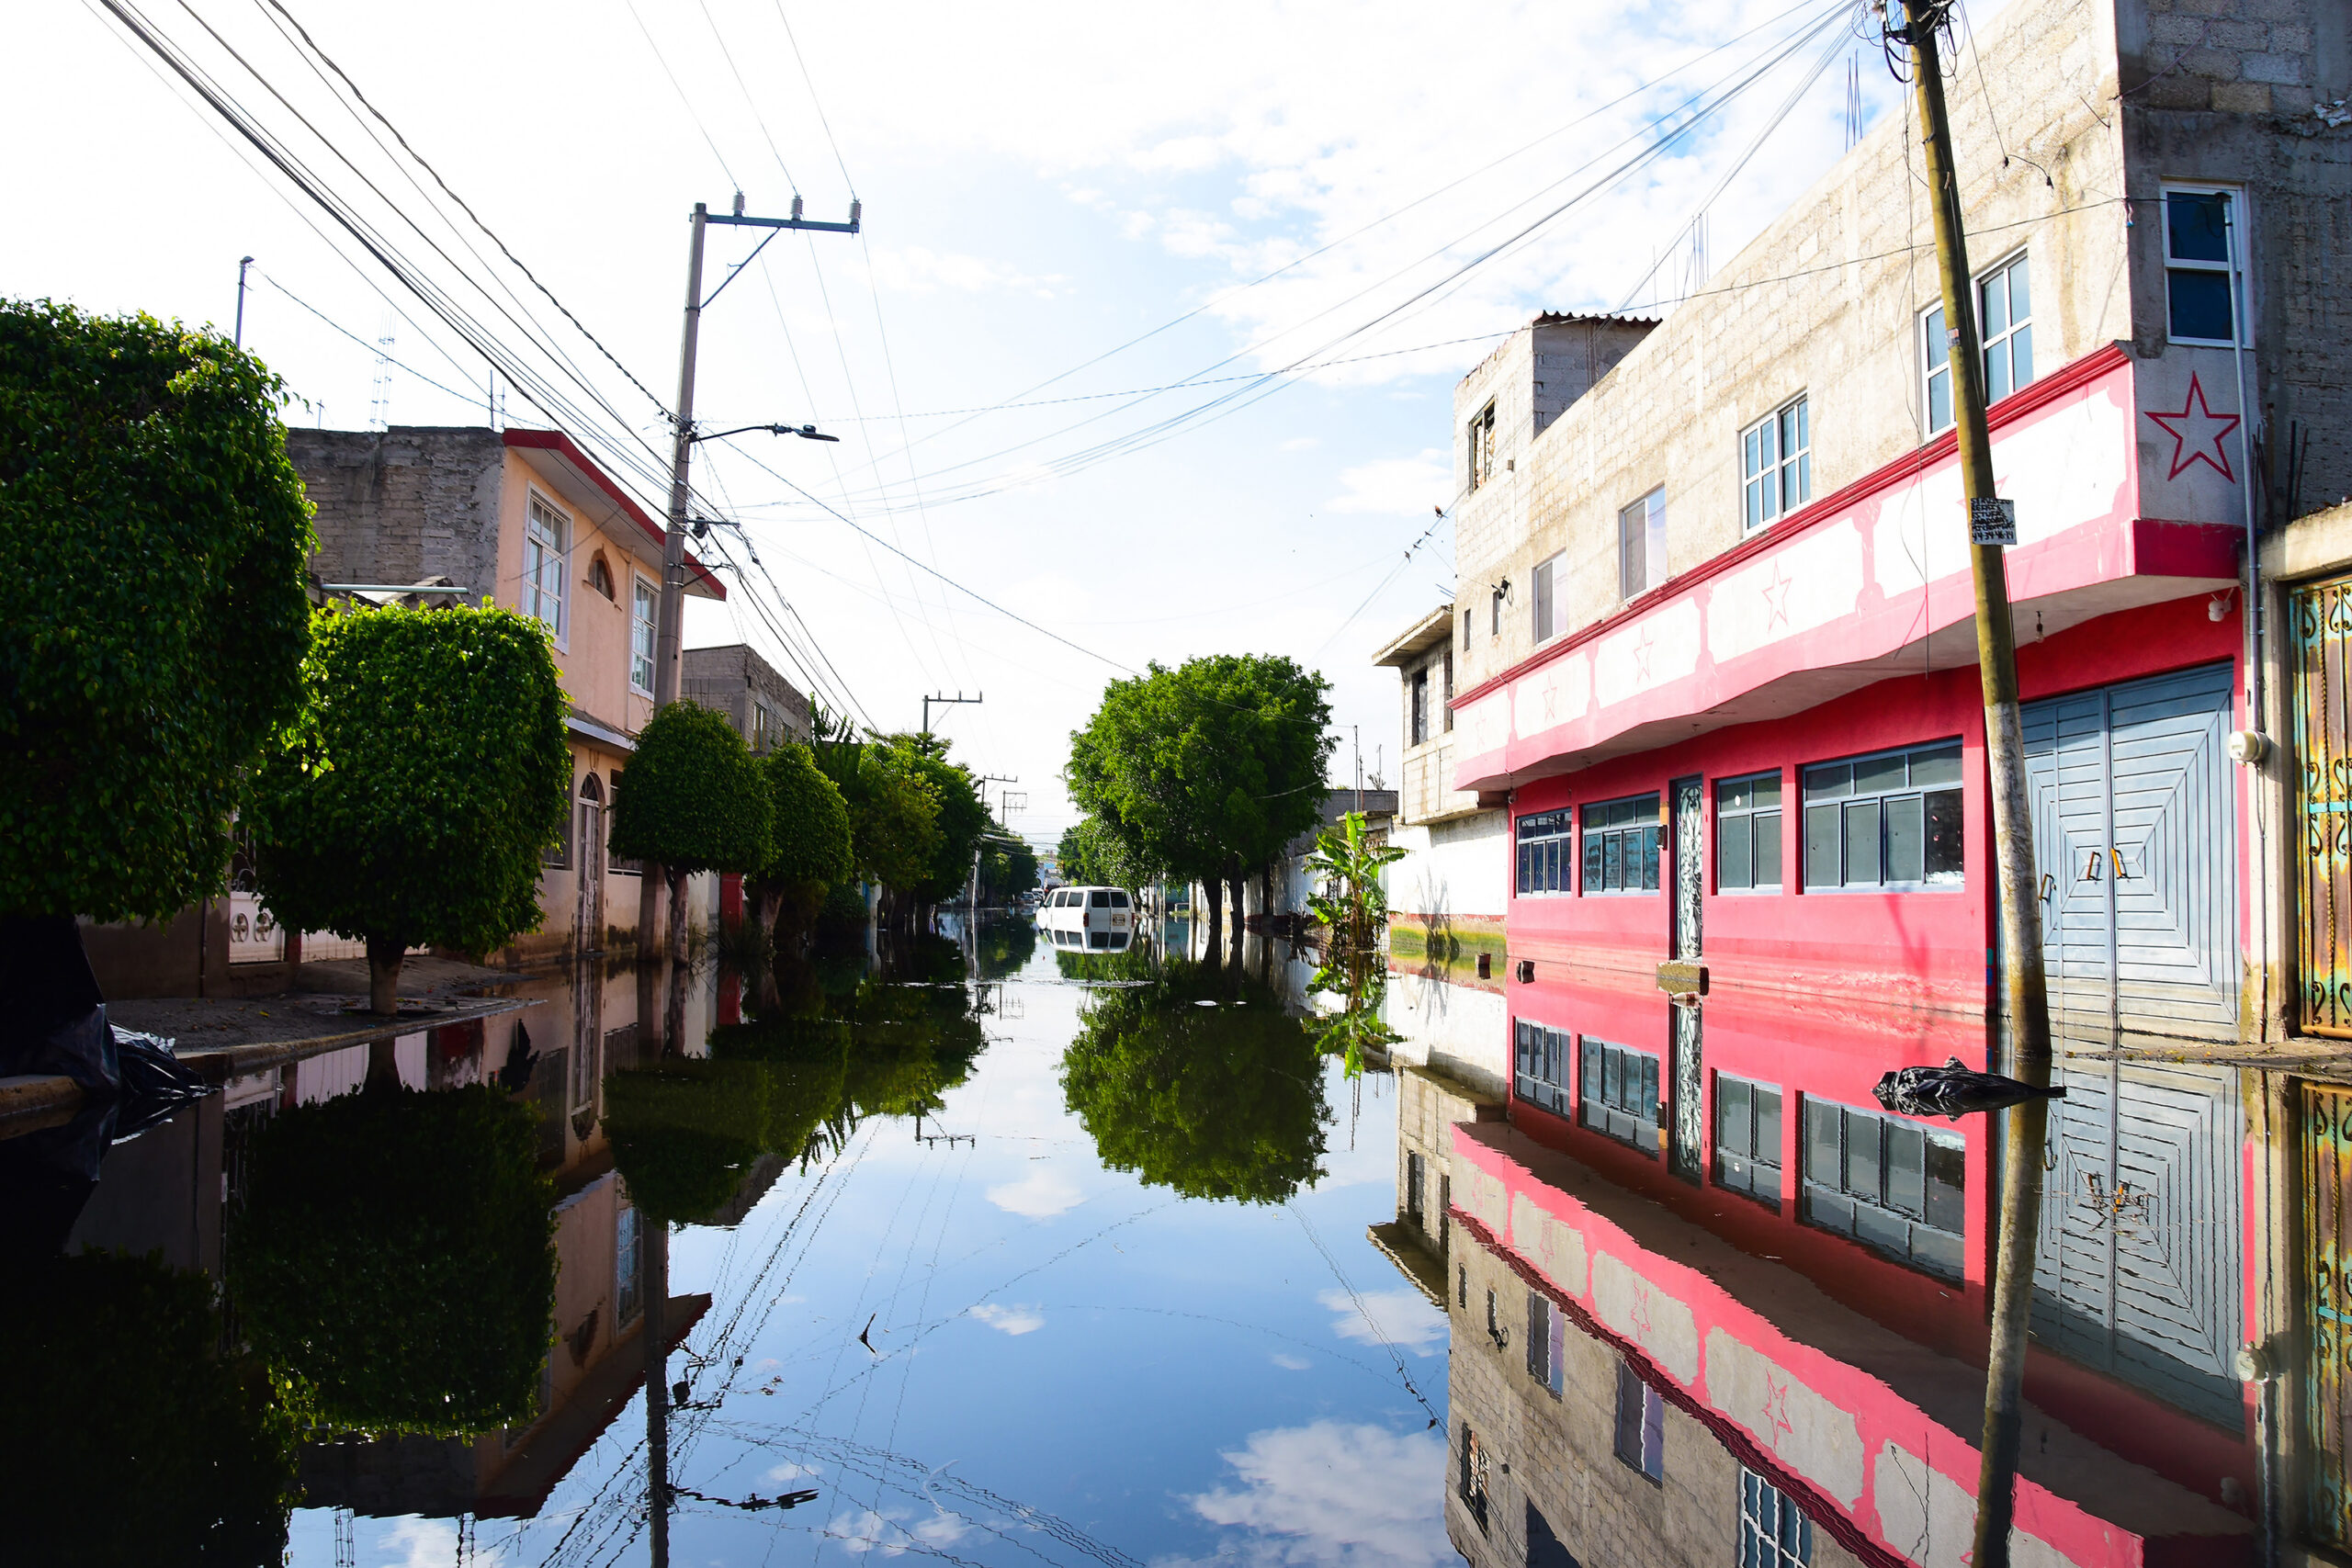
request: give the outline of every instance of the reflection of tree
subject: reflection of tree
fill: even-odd
[[[1027,919],[1011,919],[985,922],[978,928],[975,940],[979,978],[990,980],[1001,979],[1021,969],[1029,962],[1037,943],[1036,927]]]
[[[1062,1084],[1068,1103],[1086,1125],[1104,1163],[1188,1196],[1279,1203],[1318,1177],[1328,1121],[1317,1046],[1301,1021],[1283,1016],[1272,992],[1235,974],[1173,960],[1154,985],[1095,992],[1063,1061]]]
[[[966,1080],[985,1041],[955,943],[922,941],[909,953],[910,967],[929,978],[915,984],[888,984],[845,969],[780,964],[776,994],[786,1000],[745,1022],[714,1029],[707,1058],[673,1058],[607,1079],[605,1125],[632,1199],[652,1218],[675,1223],[700,1222],[728,1203],[744,1172],[763,1155],[799,1159],[840,1144],[865,1117],[937,1111],[944,1091]]]
[[[1101,951],[1058,950],[1055,953],[1058,974],[1063,979],[1105,981],[1148,981],[1158,977],[1159,967],[1149,948],[1137,941],[1121,952]]]
[[[220,1352],[221,1331],[209,1280],[147,1259],[88,1253],[16,1270],[0,1298],[0,1330],[19,1353],[0,1384],[0,1432],[10,1434],[0,1472],[0,1517],[6,1517],[8,1560],[26,1562],[105,1564],[278,1562],[284,1554],[294,1480],[294,1421],[276,1404],[270,1380],[256,1357]]]
[[[243,1209],[233,1218],[229,1261],[230,1288],[253,1347],[294,1381],[298,1395],[318,1417],[334,1426],[450,1435],[477,1433],[528,1418],[549,1339],[554,1282],[552,1185],[537,1166],[537,1128],[532,1110],[483,1085],[426,1094],[379,1085],[354,1095],[281,1111],[254,1141]]]

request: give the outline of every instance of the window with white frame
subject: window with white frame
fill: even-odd
[[[632,688],[650,695],[653,690],[654,679],[658,593],[656,585],[640,575],[633,578],[631,618],[630,682]]]
[[[1556,555],[1534,567],[1532,577],[1532,632],[1534,643],[1540,644],[1549,639],[1559,630],[1556,599],[1557,569],[1561,558]]]
[[[545,623],[560,643],[568,636],[565,616],[568,552],[570,542],[571,518],[535,493],[527,504],[521,598],[523,612]]]
[[[1926,433],[1931,435],[1953,425],[1953,398],[1950,369],[1950,336],[1943,307],[1938,303],[1920,316],[1921,349],[1924,383],[1923,397]]]
[[[1662,584],[1667,578],[1666,513],[1664,491],[1662,486],[1621,510],[1620,520],[1621,596],[1629,600]]]
[[[1806,503],[1811,498],[1808,399],[1801,396],[1750,426],[1742,435],[1743,525],[1746,530],[1755,530]]]
[[[1716,1076],[1714,1131],[1716,1185],[1746,1194],[1778,1211],[1781,1193],[1781,1092],[1780,1087],[1720,1074]]]
[[[1811,1521],[1790,1498],[1761,1475],[1742,1466],[1740,1472],[1739,1544],[1737,1561],[1742,1568],[1808,1568],[1813,1560]]]
[[[1527,1294],[1527,1330],[1524,1354],[1527,1375],[1556,1399],[1563,1395],[1566,1315],[1559,1306],[1543,1293],[1530,1288]]]
[[[1429,670],[1425,667],[1413,672],[1409,684],[1408,743],[1414,745],[1424,743],[1429,738],[1429,710],[1430,690]]]
[[[1960,743],[1955,740],[1804,768],[1804,886],[1810,889],[1959,886],[1963,880],[1963,840]]]
[[[1782,795],[1781,773],[1776,771],[1716,783],[1715,815],[1716,881],[1718,892],[1778,891],[1782,884]]]
[[[1587,1127],[1654,1156],[1658,1150],[1662,1112],[1660,1098],[1660,1060],[1658,1056],[1580,1035],[1578,1098],[1581,1122]]]
[[[1965,1216],[1964,1144],[1961,1134],[1928,1127],[1920,1122],[1805,1096],[1802,1218],[1808,1224],[1845,1235],[1912,1266],[1951,1279],[1962,1276]]]
[[[1574,892],[1573,808],[1562,807],[1547,811],[1523,814],[1516,820],[1517,852],[1517,892],[1521,896]]]
[[[1622,1359],[1617,1370],[1613,1450],[1616,1459],[1655,1483],[1663,1480],[1663,1402],[1659,1393]]]
[[[2233,245],[2242,252],[2235,259],[2240,277],[2245,274],[2235,192],[2224,189],[2167,186],[2165,191],[2165,241],[2168,336],[2175,343],[2229,345],[2236,342],[2236,313],[2232,278]]]
[[[1471,421],[1468,429],[1468,489],[1475,491],[1492,479],[1496,446],[1496,408],[1490,401],[1483,411]]]
[[[1654,793],[1582,807],[1583,894],[1656,892],[1659,886],[1660,833],[1660,795]]]
[[[1977,299],[1982,333],[1986,400],[1988,406],[2034,379],[2029,256],[2021,253],[1984,275],[1977,284]]]
[[[1566,1117],[1570,1114],[1569,1069],[1575,1050],[1571,1034],[1524,1019],[1514,1021],[1514,1097],[1521,1101]]]

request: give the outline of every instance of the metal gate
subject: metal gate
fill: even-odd
[[[2243,1393],[2233,1368],[2243,1316],[2245,1215],[2242,1174],[2244,1116],[2234,1068],[2121,1062],[2070,1063],[2062,1075],[2068,1096],[2052,1103],[2036,1265],[2033,1331],[2038,1341],[2068,1359],[2131,1382],[2196,1415],[2235,1430],[2243,1421]]]
[[[2067,1041],[2106,1046],[2119,1031],[2234,1039],[2238,1021],[2234,808],[2225,747],[2233,710],[2234,671],[2226,662],[2029,705],[2022,714],[2053,1032]]]
[[[2352,1038],[2352,579],[2304,588],[2293,595],[2295,682],[2292,720],[2300,770],[2297,799],[2303,848],[2299,858],[2299,967],[2301,979],[2301,1025],[2307,1032]]]
[[[2352,1484],[2346,1484],[2352,1449],[2352,1090],[2309,1083],[2301,1086],[2303,1189],[2306,1247],[2304,1288],[2309,1347],[2308,1374],[2304,1379],[2303,1442],[2307,1455],[2306,1528],[2312,1540],[2338,1548],[2352,1547]]]
[[[1674,1175],[1696,1186],[1702,1181],[1706,1162],[1704,1140],[1704,1088],[1702,1008],[1696,1003],[1671,1007],[1671,1125],[1668,1142],[1668,1165]],[[1691,777],[1670,784],[1673,840],[1673,958],[1693,963],[1702,956],[1702,928],[1704,879],[1703,778]]]

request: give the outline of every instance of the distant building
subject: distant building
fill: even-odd
[[[1457,642],[1465,649],[1471,635],[1466,625],[1457,639],[1455,607],[1450,603],[1437,607],[1375,655],[1374,664],[1398,670],[1400,680],[1402,760],[1398,804],[1389,842],[1408,854],[1386,871],[1392,955],[1399,964],[1475,965],[1477,954],[1486,953],[1491,969],[1500,960],[1510,896],[1507,811],[1476,793],[1453,788]]]
[[[810,700],[747,644],[684,649],[680,689],[681,696],[728,715],[754,752],[763,753],[786,740],[808,744],[812,737]]]

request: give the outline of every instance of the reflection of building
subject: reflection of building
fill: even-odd
[[[1369,1228],[1370,1240],[1410,1280],[1443,1310],[1452,1236],[1447,1218],[1453,1201],[1453,1128],[1458,1123],[1502,1120],[1504,1105],[1498,1094],[1476,1090],[1436,1070],[1396,1062],[1397,1094],[1396,1219]]]
[[[1743,1250],[1501,1124],[1456,1131],[1450,1278],[1452,1438],[1446,1504],[1450,1535],[1471,1563],[1657,1562],[1841,1562],[1961,1564],[1970,1548],[1983,1389],[1981,1367],[1928,1348],[1826,1294],[1788,1262]],[[2041,1563],[2249,1562],[2250,1521],[2042,1409],[2029,1409],[2018,1501],[2017,1561]]]
[[[465,591],[457,602],[502,604],[537,617],[551,628],[570,706],[573,808],[562,842],[548,852],[541,881],[542,929],[516,940],[515,951],[526,957],[634,943],[639,901],[637,868],[606,853],[605,838],[613,785],[652,709],[656,622],[663,544],[663,529],[560,432],[397,427],[382,432],[288,431],[288,448],[315,507],[319,548],[312,570],[325,583],[386,586],[441,582]],[[724,588],[690,559],[686,592],[723,598]]]
[[[1390,911],[1392,953],[1400,963],[1474,961],[1479,953],[1499,961],[1508,898],[1507,814],[1472,792],[1454,789],[1454,709],[1457,635],[1454,605],[1442,604],[1377,653],[1374,663],[1399,671],[1403,724],[1398,803],[1389,842],[1408,854],[1383,874]]]

